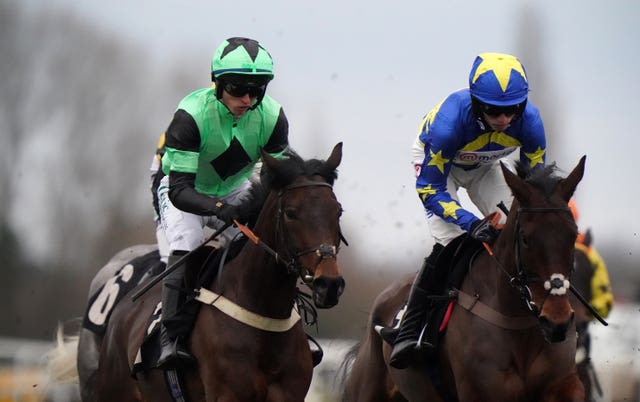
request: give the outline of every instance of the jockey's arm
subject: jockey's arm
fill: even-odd
[[[456,151],[456,130],[445,130],[433,125],[427,129],[426,122],[422,128],[416,143],[413,148],[414,162],[417,147],[423,147],[421,166],[415,168],[417,176],[416,183],[416,190],[427,212],[436,214],[444,220],[457,225],[466,231],[470,230],[472,224],[480,219],[471,212],[463,208],[458,201],[452,197],[447,188],[447,179],[452,165],[453,157]]]
[[[206,216],[214,215],[218,208],[215,199],[199,192],[195,188],[195,183],[198,155],[200,148],[200,133],[197,125],[192,116],[182,109],[178,109],[166,132],[166,151],[180,154],[183,161],[192,161],[193,166],[185,166],[189,163],[185,162],[177,167],[162,166],[165,173],[169,175],[169,197],[174,205],[181,210],[194,214]]]

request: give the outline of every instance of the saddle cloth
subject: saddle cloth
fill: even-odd
[[[105,333],[108,321],[115,305],[127,294],[140,283],[142,279],[148,277],[147,273],[153,276],[158,274],[164,270],[165,264],[160,261],[159,252],[156,250],[134,259],[128,262],[115,272],[115,273],[95,294],[90,297],[83,320],[83,327],[101,336]]]

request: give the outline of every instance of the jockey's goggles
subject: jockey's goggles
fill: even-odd
[[[503,114],[507,116],[520,115],[523,111],[525,106],[525,102],[514,105],[502,106],[488,104],[484,103],[480,103],[480,110],[484,113],[490,116],[494,117],[498,117]]]
[[[264,94],[266,89],[266,85],[254,86],[238,85],[230,82],[226,82],[222,88],[233,97],[242,97],[248,94],[252,98],[256,98]]]

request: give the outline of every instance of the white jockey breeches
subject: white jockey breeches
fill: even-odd
[[[502,201],[509,209],[512,202],[512,196],[511,191],[505,181],[499,162],[484,165],[472,170],[464,170],[455,166],[451,168],[447,181],[447,190],[453,199],[460,203],[457,193],[460,187],[466,190],[470,199],[482,214],[486,216],[495,211],[501,211],[497,206]],[[435,214],[427,212],[427,219],[431,233],[436,243],[446,245],[464,232],[457,224],[447,222]],[[511,159],[501,159],[513,171]],[[500,224],[506,220],[504,213],[500,212],[502,217]]]
[[[190,251],[201,245],[205,239],[204,234],[204,230],[205,226],[216,230],[224,226],[224,222],[213,216],[202,216],[182,211],[174,206],[169,197],[169,176],[167,175],[161,181],[158,191],[161,227],[164,232],[169,251],[164,251],[167,255],[175,250]],[[232,205],[239,205],[248,195],[251,183],[248,179],[237,188],[226,196],[220,197],[221,200]],[[229,240],[239,233],[239,229],[233,226],[225,230],[222,235]],[[163,249],[159,253],[163,256]]]

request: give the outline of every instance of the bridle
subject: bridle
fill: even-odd
[[[327,244],[323,243],[317,246],[301,250],[295,250],[287,246],[291,243],[289,234],[284,223],[284,217],[285,213],[282,204],[283,195],[290,190],[307,187],[327,187],[333,189],[331,184],[324,182],[316,182],[310,181],[289,185],[280,190],[277,195],[278,201],[276,227],[276,243],[283,245],[286,252],[287,257],[281,259],[289,274],[298,275],[305,284],[310,284],[313,279],[311,274],[312,270],[300,263],[300,257],[309,254],[316,254],[318,258],[316,263],[314,269],[325,259],[336,258],[340,248],[340,240],[347,244],[338,224],[338,245]]]
[[[291,184],[281,189],[277,195],[276,240],[276,244],[282,245],[285,251],[284,255],[276,251],[261,240],[249,229],[246,226],[238,225],[239,229],[256,244],[262,248],[266,252],[275,258],[278,263],[284,266],[288,275],[298,275],[305,284],[309,285],[313,279],[310,269],[301,264],[299,260],[302,256],[309,254],[314,253],[319,257],[314,269],[324,260],[331,258],[335,259],[340,249],[340,245],[324,244],[302,250],[294,250],[287,246],[289,237],[286,227],[283,222],[285,213],[282,207],[282,197],[290,190],[306,187],[328,187],[333,190],[332,185],[326,182],[317,182],[309,181],[301,183]],[[348,244],[341,231],[338,224],[338,242],[342,241],[346,246]]]
[[[570,288],[575,294],[575,290],[570,283],[569,278],[561,274],[552,274],[549,278],[544,280],[538,277],[529,274],[521,257],[522,253],[523,242],[520,230],[520,214],[527,213],[544,213],[567,212],[571,215],[571,210],[567,207],[520,207],[516,212],[515,225],[514,250],[516,273],[512,274],[507,271],[485,242],[485,246],[497,264],[500,270],[508,279],[509,284],[516,290],[527,307],[532,312],[537,316],[540,315],[543,306],[538,306],[533,299],[532,293],[529,286],[531,283],[544,282],[544,287],[547,291],[547,296],[543,302],[544,303],[549,296],[556,295],[564,295]]]
[[[533,282],[542,282],[542,279],[528,275],[526,268],[522,262],[521,255],[522,239],[520,235],[520,222],[519,218],[521,213],[533,213],[572,212],[568,207],[552,207],[542,208],[522,207],[517,210],[515,234],[514,239],[515,261],[516,271],[515,275],[511,275],[497,258],[490,247],[487,243],[483,243],[490,256],[493,258],[501,272],[507,277],[510,285],[515,288],[529,310],[539,318],[543,306],[538,307],[533,299],[529,284]],[[576,297],[598,321],[607,326],[608,324],[592,305],[580,293],[570,282],[570,278],[566,278],[561,274],[552,274],[550,278],[544,281],[544,286],[547,291],[547,295],[543,304],[550,295],[564,295],[569,289]]]

